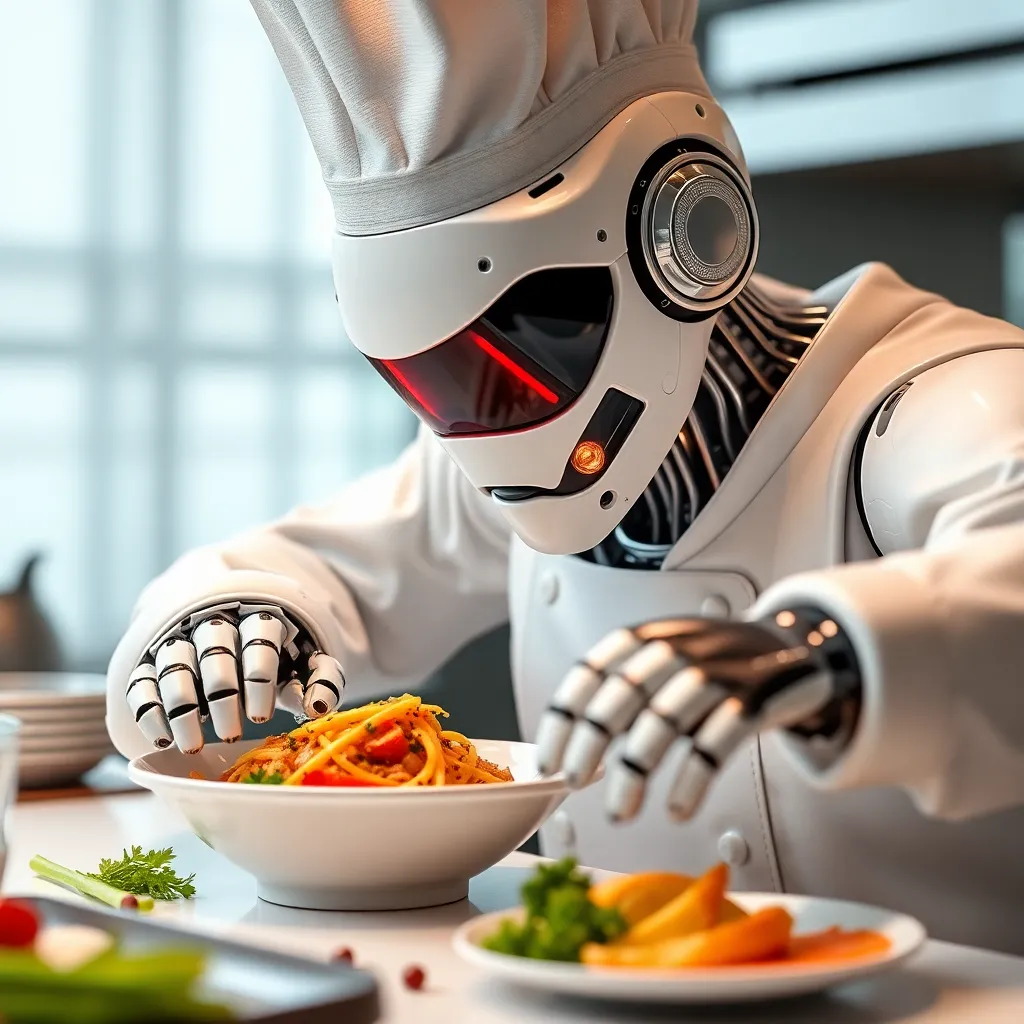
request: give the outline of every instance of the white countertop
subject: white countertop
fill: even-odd
[[[381,1024],[504,1024],[621,1021],[662,1021],[812,1024],[882,1024],[980,1024],[1024,1021],[1024,960],[933,941],[907,968],[875,980],[851,985],[830,994],[757,1007],[682,1009],[637,1008],[570,1001],[529,993],[494,982],[456,958],[449,944],[454,927],[476,914],[514,905],[518,887],[536,859],[518,853],[472,881],[469,901],[441,908],[409,912],[360,914],[291,910],[258,901],[254,880],[201,843],[154,796],[135,794],[20,804],[13,808],[4,892],[76,899],[72,894],[35,878],[27,867],[31,855],[38,853],[79,870],[94,870],[101,857],[118,856],[123,846],[174,847],[181,872],[196,872],[199,895],[191,902],[158,907],[153,916],[247,942],[324,960],[343,945],[353,948],[359,964],[375,972],[381,984],[384,1013]],[[403,967],[420,963],[427,973],[427,989],[418,993],[405,990],[400,980]]]

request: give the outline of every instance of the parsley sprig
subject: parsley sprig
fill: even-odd
[[[120,860],[102,859],[97,872],[85,873],[56,863],[36,854],[31,860],[30,867],[38,875],[116,908],[146,911],[152,910],[155,899],[164,900],[189,899],[195,895],[194,874],[183,879],[169,864],[175,857],[172,849],[152,850],[144,854],[141,847],[133,846],[130,853],[125,849]]]
[[[533,876],[523,885],[521,892],[525,913],[525,920],[518,922],[506,919],[495,933],[483,940],[483,947],[495,951],[529,958],[575,962],[583,945],[589,942],[608,943],[626,932],[627,924],[617,909],[598,907],[589,900],[590,878],[578,869],[575,859],[566,858],[556,863],[540,865]]]
[[[279,771],[268,775],[265,769],[261,767],[254,770],[247,776],[240,781],[246,784],[256,784],[279,785],[284,783],[284,777]]]
[[[170,865],[175,856],[170,848],[143,853],[141,846],[133,846],[130,853],[125,849],[120,860],[101,859],[98,871],[89,875],[115,888],[139,895],[147,895],[158,900],[191,899],[197,892],[193,884],[195,873],[185,878],[180,877]]]

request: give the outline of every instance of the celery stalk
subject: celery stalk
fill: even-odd
[[[0,1018],[13,1024],[111,1024],[165,1021],[233,1019],[227,1007],[201,1002],[191,993],[206,964],[202,951],[174,948],[131,954],[109,951],[74,971],[54,971],[28,951],[0,949]]]
[[[137,895],[118,889],[90,876],[55,863],[36,854],[30,861],[30,868],[43,878],[63,885],[118,909],[136,909],[144,911],[152,910],[154,903],[153,897]]]

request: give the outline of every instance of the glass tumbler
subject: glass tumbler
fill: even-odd
[[[9,813],[17,796],[18,764],[18,741],[21,725],[17,718],[4,714],[0,714],[0,882],[2,882],[6,860]]]

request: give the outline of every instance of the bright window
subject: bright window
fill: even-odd
[[[342,337],[328,264],[332,214],[304,128],[271,49],[249,5],[235,0],[35,0],[0,5],[0,588],[33,549],[47,552],[39,573],[40,592],[74,665],[102,669],[142,587],[180,552],[274,517],[298,502],[321,499],[364,471],[391,459],[414,434],[411,414]]]

